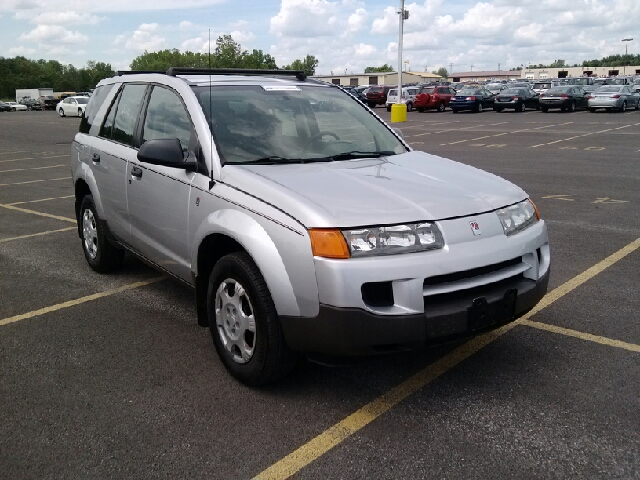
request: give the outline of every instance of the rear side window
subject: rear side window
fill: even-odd
[[[105,99],[113,88],[113,84],[100,86],[96,89],[91,97],[81,120],[79,131],[81,133],[88,134],[94,122],[96,116]]]
[[[133,145],[134,130],[140,109],[147,87],[145,84],[127,84],[119,93],[111,107],[100,132],[100,136],[114,140],[127,145]]]

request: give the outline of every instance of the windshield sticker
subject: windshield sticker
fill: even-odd
[[[262,88],[266,91],[301,91],[300,87],[289,85],[283,85],[281,86],[262,86]]]

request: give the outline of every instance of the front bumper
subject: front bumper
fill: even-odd
[[[476,110],[478,107],[479,102],[475,101],[451,101],[449,105],[451,109],[460,110]]]
[[[425,300],[425,313],[413,315],[378,315],[359,309],[338,308],[321,305],[319,316],[312,318],[280,317],[284,334],[288,344],[293,350],[313,354],[340,356],[370,355],[406,351],[428,345],[435,345],[469,337],[494,329],[511,322],[520,317],[533,308],[547,292],[550,268],[538,281],[520,277],[481,287],[444,295],[440,298]]]

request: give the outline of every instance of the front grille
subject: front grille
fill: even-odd
[[[425,287],[438,285],[470,279],[475,277],[492,273],[514,266],[518,265],[523,262],[521,257],[516,258],[495,264],[494,264],[449,274],[433,276],[434,277],[425,278],[423,285]]]

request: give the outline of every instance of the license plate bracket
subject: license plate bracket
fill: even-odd
[[[489,303],[485,297],[479,297],[473,300],[471,307],[468,308],[468,326],[471,331],[477,331],[496,324],[503,323],[513,318],[515,313],[515,306],[517,295],[517,289],[510,289],[505,292],[502,298],[496,300]]]

